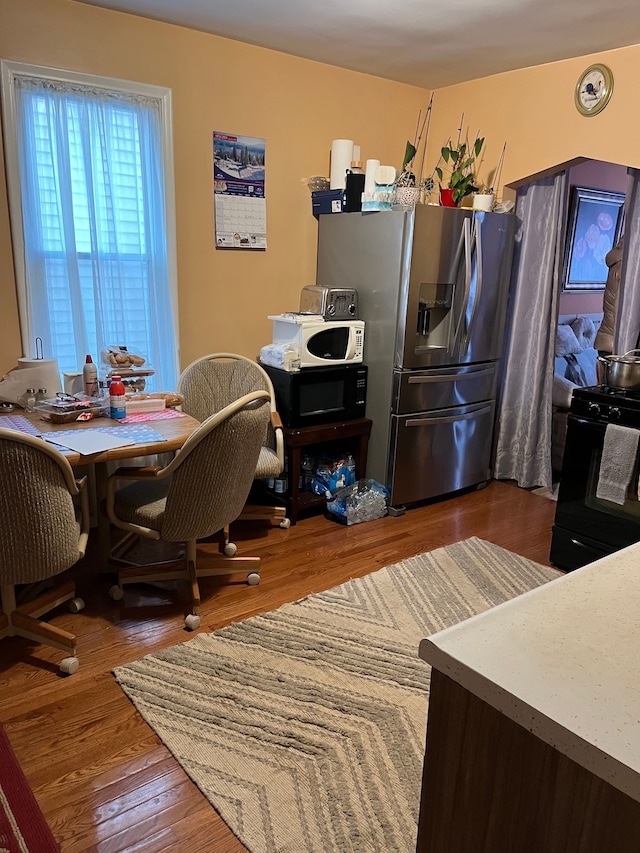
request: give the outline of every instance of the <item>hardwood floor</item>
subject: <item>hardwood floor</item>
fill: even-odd
[[[0,641],[0,719],[62,852],[139,853],[184,850],[194,853],[240,853],[245,850],[134,709],[111,675],[111,669],[161,648],[184,642],[192,636],[183,629],[183,607],[176,591],[127,586],[124,602],[111,602],[107,591],[113,579],[99,574],[96,557],[90,553],[72,572],[87,608],[75,616],[60,608],[50,621],[77,634],[80,669],[73,677],[59,677],[57,665],[63,654],[14,637]],[[258,554],[263,558],[261,585],[249,588],[242,579],[213,578],[202,581],[201,631],[208,632],[406,558],[476,535],[547,566],[555,503],[507,483],[494,481],[485,489],[408,511],[404,516],[378,520],[346,528],[320,515],[304,519],[288,530],[245,521],[231,529],[240,554]]]

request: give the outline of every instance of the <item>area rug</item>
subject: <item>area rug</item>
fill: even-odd
[[[45,820],[14,753],[5,731],[0,724],[0,852],[5,853],[59,853],[60,849]]]
[[[561,574],[479,539],[473,538],[415,557],[255,617],[148,656],[114,671],[119,685],[243,844],[253,853],[404,853],[415,849],[427,717],[429,666],[417,656],[420,639],[557,577]]]

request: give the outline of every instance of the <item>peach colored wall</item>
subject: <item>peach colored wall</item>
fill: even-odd
[[[546,172],[580,157],[636,167],[640,167],[640,147],[637,142],[640,131],[640,112],[637,108],[637,69],[640,62],[640,45],[606,52],[501,74],[445,88],[435,93],[427,156],[432,169],[435,165],[440,147],[445,144],[448,137],[456,135],[462,113],[473,138],[478,129],[485,138],[485,151],[479,178],[491,183],[504,141],[507,145],[498,196],[504,186],[526,182],[530,176]],[[575,86],[582,71],[595,61],[606,63],[614,74],[614,88],[610,102],[598,116],[582,117],[574,106]]]
[[[406,139],[413,137],[418,110],[427,103],[429,92],[178,27],[63,0],[2,0],[1,57],[167,86],[173,91],[180,327],[182,366],[206,351],[231,349],[253,357],[271,335],[267,314],[296,308],[300,287],[315,280],[316,223],[310,213],[309,195],[300,178],[328,173],[331,138],[350,137],[362,146],[362,158],[374,157],[399,167]],[[529,177],[582,157],[640,167],[640,111],[635,109],[640,45],[516,71],[441,89],[436,92],[426,162],[427,173],[436,165],[436,153],[450,135],[455,136],[462,112],[473,136],[478,128],[487,139],[479,178],[491,180],[504,142],[507,148],[501,179],[502,186],[526,182]],[[216,251],[213,245],[211,134],[215,129],[262,137],[267,139],[267,202],[268,250],[263,253]],[[10,368],[20,352],[4,178],[0,176],[0,313],[4,330],[0,340],[0,372]],[[583,118],[573,105],[575,83],[582,70],[595,60],[607,62],[615,76],[614,94],[607,108],[599,116]]]
[[[2,58],[167,86],[173,93],[179,311],[182,367],[205,352],[231,350],[252,357],[271,339],[271,324],[266,315],[298,308],[301,286],[315,282],[316,221],[311,214],[310,192],[300,179],[328,173],[332,138],[353,138],[361,147],[361,156],[400,166],[407,138],[413,137],[418,111],[429,103],[426,90],[340,69],[175,26],[64,0],[1,0],[0,54]],[[265,138],[267,147],[267,251],[215,250],[212,193],[212,132],[218,130]],[[0,313],[4,333],[0,337],[0,373],[10,369],[21,354],[4,177],[0,175]]]

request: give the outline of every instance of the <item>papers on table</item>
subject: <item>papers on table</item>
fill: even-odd
[[[72,434],[65,431],[64,435],[54,432],[41,434],[45,440],[57,446],[66,448],[84,455],[89,455],[135,444],[135,439],[128,437],[118,437],[112,434],[97,429],[77,430]]]

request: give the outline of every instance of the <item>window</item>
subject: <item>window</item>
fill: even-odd
[[[57,358],[61,372],[79,371],[88,352],[97,360],[109,345],[125,346],[143,355],[155,373],[146,387],[175,389],[178,373],[176,264],[169,90],[2,61],[2,80],[8,180],[22,338],[26,355],[34,355],[36,337],[41,339],[45,356]]]

